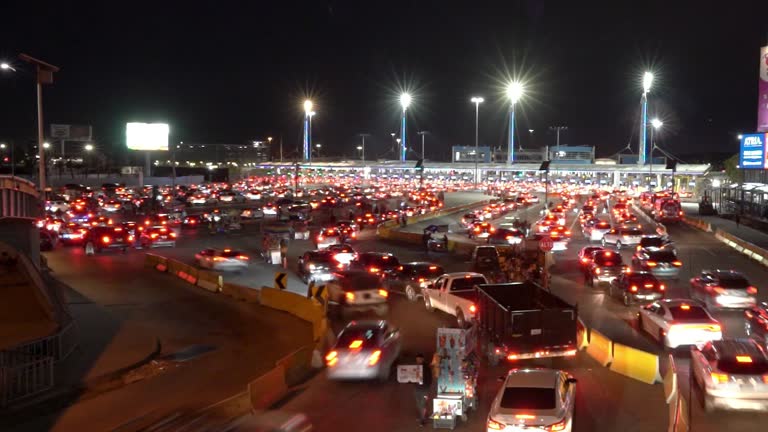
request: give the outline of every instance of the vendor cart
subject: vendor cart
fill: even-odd
[[[281,248],[288,243],[293,236],[293,228],[286,224],[277,223],[264,226],[262,230],[263,235],[262,240],[262,247],[261,252],[263,257],[267,263],[275,265],[281,265],[283,256]]]
[[[454,429],[459,418],[466,422],[468,411],[477,409],[478,402],[477,395],[477,367],[479,360],[476,349],[477,345],[477,330],[475,325],[467,329],[451,328],[437,328],[437,349],[436,354],[439,359],[439,374],[437,378],[437,389],[436,396],[433,401],[433,425],[434,429],[441,428]]]

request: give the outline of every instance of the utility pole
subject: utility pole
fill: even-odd
[[[553,126],[548,129],[556,133],[556,142],[555,153],[557,157],[558,158],[559,158],[560,136],[561,131],[567,131],[569,127],[565,126]]]

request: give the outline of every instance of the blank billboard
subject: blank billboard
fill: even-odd
[[[127,123],[126,127],[127,147],[132,150],[149,151],[167,151],[169,140],[169,125],[160,123]]]

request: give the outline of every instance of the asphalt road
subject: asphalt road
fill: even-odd
[[[386,431],[416,430],[415,411],[411,387],[393,381],[384,384],[329,382],[322,372],[303,386],[281,407],[307,413],[319,431],[351,430]],[[582,352],[574,360],[554,362],[554,366],[568,369],[579,379],[575,431],[658,431],[666,429],[667,413],[661,385],[647,385],[625,378],[598,365]],[[552,282],[552,291],[578,306],[580,315],[589,326],[597,329],[619,342],[666,356],[666,352],[655,341],[636,331],[633,320],[638,306],[626,308],[616,299],[609,298],[603,289],[586,287],[576,261],[576,252],[588,243],[581,235],[572,212],[567,222],[575,234],[568,251],[557,253]],[[704,268],[732,268],[745,272],[756,286],[763,288],[768,280],[768,269],[737,253],[707,234],[684,225],[667,227],[684,264],[679,281],[669,283],[668,297],[688,297],[688,280]],[[412,303],[394,295],[389,319],[402,330],[404,343],[403,363],[410,363],[417,352],[431,353],[435,348],[435,333],[438,326],[453,326],[453,318],[439,313],[427,313],[420,302]],[[244,250],[255,257],[262,242],[254,227],[242,233],[227,236],[185,232],[174,249],[158,249],[154,252],[191,262],[194,252],[207,246],[232,247]],[[359,251],[386,251],[394,253],[401,261],[430,260],[441,264],[449,271],[468,270],[469,264],[461,257],[425,253],[416,246],[382,241],[375,238],[372,230],[368,230],[352,245]],[[747,413],[730,413],[704,414],[693,389],[692,420],[695,431],[761,431],[768,420],[767,415]],[[482,430],[490,401],[498,388],[497,378],[508,366],[502,366],[481,370],[481,404],[479,412],[470,414],[469,422],[459,425],[458,430]],[[271,285],[273,273],[280,268],[253,260],[250,270],[240,275],[225,275],[225,279],[252,286]],[[295,258],[304,251],[312,248],[308,241],[293,241],[289,249],[289,289],[301,294],[306,294],[306,286],[294,276]],[[723,324],[726,337],[743,336],[743,321],[739,312],[714,314]],[[95,258],[107,262],[130,263],[127,268],[141,266],[143,251],[132,251],[124,256],[105,256]],[[682,393],[686,395],[687,352],[673,352],[681,375]],[[461,214],[439,218],[439,224],[457,224]],[[626,263],[630,261],[632,250],[623,250],[622,255]],[[768,292],[762,288],[758,297],[765,302]],[[640,218],[646,231],[652,232],[651,225]],[[115,266],[92,267],[94,272]],[[535,217],[528,210],[527,220],[534,221]],[[78,257],[80,251],[74,251],[71,256]],[[550,366],[552,362],[544,361],[542,366]],[[53,253],[67,255],[67,250]]]
[[[552,291],[569,302],[579,305],[579,315],[589,327],[597,329],[615,341],[660,355],[665,360],[671,351],[663,349],[655,340],[637,330],[635,323],[638,306],[624,307],[619,300],[608,296],[605,287],[590,288],[585,284],[576,259],[577,252],[589,243],[580,233],[575,211],[568,215],[567,224],[574,234],[567,251],[555,253],[556,264],[552,269]],[[768,268],[738,253],[710,235],[682,223],[666,225],[668,232],[676,246],[683,265],[678,281],[665,281],[668,287],[667,298],[689,298],[690,279],[696,276],[704,269],[734,269],[748,275],[752,283],[760,289],[758,295],[759,301],[768,301]],[[768,422],[768,415],[745,412],[719,412],[711,414],[704,414],[696,386],[691,390],[688,385],[689,363],[690,353],[685,349],[672,351],[680,376],[682,394],[691,396],[693,401],[691,419],[695,431],[751,431],[762,430]],[[722,323],[725,337],[730,338],[745,337],[743,311],[716,311],[712,314]],[[655,225],[638,214],[638,220],[643,226],[644,232],[655,233]],[[456,225],[462,215],[458,214],[443,218],[440,223]],[[620,253],[626,263],[630,263],[634,250],[625,247]],[[664,412],[655,410],[650,411],[665,416]],[[666,360],[661,366],[666,369]]]

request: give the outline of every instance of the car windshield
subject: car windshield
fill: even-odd
[[[676,256],[674,252],[668,251],[657,251],[649,254],[650,259],[654,261],[663,262],[672,262],[677,260]]]
[[[524,410],[550,410],[556,407],[555,389],[549,388],[506,387],[500,402],[500,407],[505,409]]]
[[[732,357],[730,356],[722,358],[718,360],[717,368],[721,371],[729,374],[746,375],[762,375],[768,372],[768,362],[760,353],[754,353],[757,355],[739,355]],[[738,361],[740,359],[743,361]]]
[[[379,328],[354,327],[344,330],[337,340],[337,347],[342,348],[347,348],[358,349],[356,348],[367,349],[378,347],[378,341],[380,332]]]
[[[673,319],[676,321],[693,321],[710,320],[709,316],[703,308],[697,306],[685,305],[680,305],[678,306],[672,306],[668,307]]]
[[[456,279],[454,279],[451,285],[451,290],[454,291],[470,290],[476,285],[485,284],[486,282],[483,276],[472,276]]]
[[[719,285],[724,288],[733,289],[745,289],[749,287],[749,282],[745,278],[737,277],[721,277]]]

